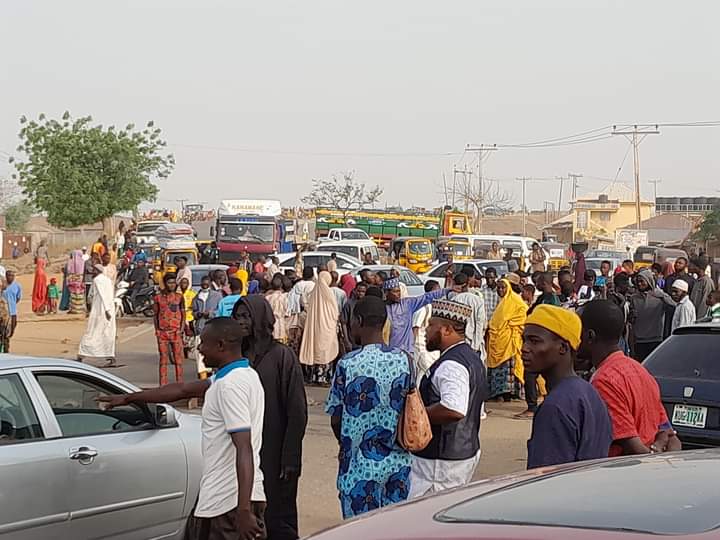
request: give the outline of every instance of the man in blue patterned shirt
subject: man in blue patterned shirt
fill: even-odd
[[[325,411],[331,416],[331,426],[340,446],[337,484],[343,517],[345,519],[404,500],[408,497],[411,455],[397,444],[396,431],[410,382],[410,370],[408,356],[401,350],[384,346],[382,332],[387,316],[385,303],[377,297],[367,296],[357,302],[351,323],[351,337],[361,348],[347,354],[338,361]]]

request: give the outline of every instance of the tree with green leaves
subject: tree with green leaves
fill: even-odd
[[[19,233],[25,232],[27,224],[34,212],[33,206],[26,200],[22,199],[10,205],[5,207],[4,211],[6,227],[8,231]]]
[[[16,150],[24,155],[23,159],[11,159],[15,164],[20,186],[31,204],[47,214],[48,223],[62,227],[72,227],[104,221],[117,213],[131,211],[144,201],[155,201],[158,191],[153,179],[167,178],[174,168],[174,156],[165,152],[166,142],[160,138],[161,131],[150,122],[140,131],[131,123],[123,129],[117,129],[113,126],[92,125],[92,119],[88,116],[75,119],[66,111],[61,120],[49,119],[42,113],[36,121],[21,117],[20,144]]]
[[[334,175],[331,180],[312,179],[312,189],[308,195],[301,198],[302,203],[317,207],[326,207],[341,210],[344,220],[350,210],[359,210],[378,202],[384,191],[377,185],[369,191],[365,184],[356,181],[354,171],[350,171],[343,174],[342,180]]]
[[[720,239],[720,210],[716,209],[705,215],[699,226],[693,235],[693,238],[697,241],[703,242],[706,248],[708,242]]]
[[[5,225],[7,229],[12,232],[24,232],[27,224],[30,218],[34,213],[34,209],[30,203],[22,197],[22,191],[16,179],[1,178],[0,181],[0,215],[5,216]]]

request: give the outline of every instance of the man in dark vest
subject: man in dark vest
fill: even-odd
[[[416,497],[464,485],[471,480],[480,456],[480,445],[479,434],[482,404],[486,397],[487,387],[486,375],[479,354],[466,342],[465,331],[466,323],[472,315],[472,307],[448,300],[437,300],[432,303],[432,314],[426,334],[427,351],[440,351],[441,355],[422,378],[419,389],[432,427],[433,438],[427,447],[414,455],[410,480],[410,498]]]

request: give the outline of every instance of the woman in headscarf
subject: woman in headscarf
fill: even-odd
[[[231,277],[236,277],[243,283],[243,287],[242,296],[248,295],[249,280],[249,276],[248,272],[244,269],[239,269],[236,265],[237,270],[233,273],[231,273],[229,268],[228,273]]]
[[[319,275],[315,286],[310,294],[307,309],[307,314],[300,352],[300,361],[304,368],[306,379],[325,385],[329,384],[332,375],[330,367],[337,357],[339,352],[337,329],[339,317],[338,305],[334,294],[330,288],[332,278],[329,272],[323,270]]]
[[[340,279],[340,286],[345,293],[348,298],[351,298],[351,295],[357,284],[357,282],[354,276],[350,274],[344,274]]]
[[[63,266],[62,270],[63,278],[60,302],[58,307],[59,311],[68,311],[70,306],[70,294],[68,286],[68,266],[72,258],[72,253],[70,253],[67,263]]]
[[[497,290],[500,301],[489,323],[489,335],[487,364],[491,398],[501,397],[506,401],[520,397],[521,384],[524,379],[524,371],[521,356],[522,336],[526,319],[527,308],[520,295],[514,292],[509,281],[504,278],[498,281]]]
[[[37,256],[36,261],[36,268],[34,276],[32,295],[32,311],[38,315],[42,315],[46,313],[48,305],[48,298],[47,293],[48,279],[45,271],[45,267],[47,263],[46,259]]]
[[[242,350],[259,376],[265,395],[263,434],[263,443],[260,454],[260,464],[264,477],[264,484],[267,506],[264,517],[269,538],[280,538],[293,539],[298,537],[297,491],[302,461],[302,444],[307,422],[307,404],[302,373],[295,354],[291,349],[273,339],[273,331],[275,320],[271,307],[263,295],[253,295],[240,298],[233,310],[233,318],[237,320],[242,330],[243,339]]]
[[[83,254],[81,250],[75,250],[72,254],[70,259],[66,265],[67,285],[70,297],[69,304],[69,313],[74,314],[85,313],[86,309],[84,277],[85,263],[83,259]]]

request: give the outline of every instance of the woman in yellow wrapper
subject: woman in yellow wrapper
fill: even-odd
[[[501,398],[505,401],[520,397],[524,372],[521,356],[522,338],[526,319],[527,307],[520,295],[513,290],[509,281],[503,278],[497,284],[497,294],[501,299],[489,323],[487,364],[491,398]]]

